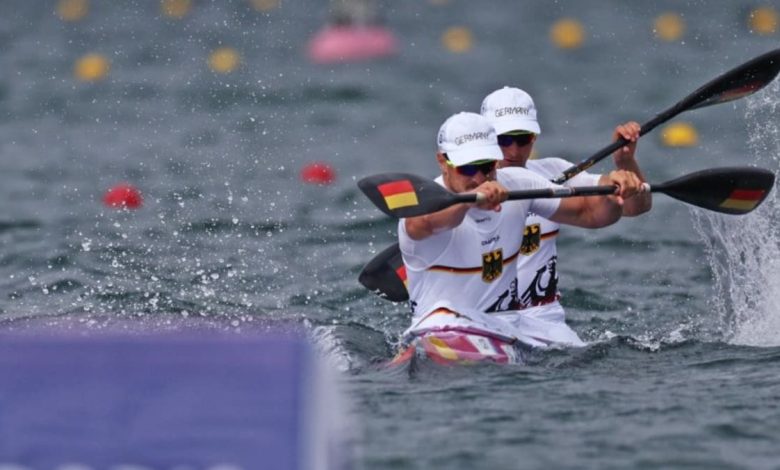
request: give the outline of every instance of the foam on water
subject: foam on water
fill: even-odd
[[[780,232],[777,225],[780,220],[780,200],[777,181],[775,187],[760,208],[747,216],[736,217],[698,210],[694,210],[694,227],[706,245],[707,260],[713,272],[715,294],[711,301],[714,309],[718,314],[724,338],[732,344],[756,346],[780,346]],[[748,130],[749,157],[747,162],[734,164],[756,165],[777,172],[780,167],[780,82],[776,80],[765,89],[747,100],[746,123]]]

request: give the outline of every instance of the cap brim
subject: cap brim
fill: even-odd
[[[482,160],[503,160],[503,154],[500,148],[496,143],[495,145],[473,146],[465,149],[446,152],[448,158],[454,165],[459,166]]]
[[[497,134],[502,134],[514,131],[523,131],[532,132],[535,134],[540,134],[541,132],[538,122],[534,120],[515,119],[501,120],[500,122],[494,121],[493,124]]]

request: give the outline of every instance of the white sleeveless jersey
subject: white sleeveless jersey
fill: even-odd
[[[517,272],[519,299],[519,308],[525,308],[556,303],[560,297],[558,286],[556,238],[559,232],[559,224],[534,213],[529,213],[523,232],[523,239],[517,264]],[[526,168],[549,181],[557,177],[573,165],[569,162],[559,158],[545,158],[526,161]],[[601,175],[594,175],[586,172],[582,172],[564,183],[564,186],[597,186]]]
[[[446,230],[419,241],[412,240],[406,233],[404,218],[399,221],[399,244],[407,270],[407,287],[413,312],[416,318],[443,307],[456,311],[478,310],[484,312],[499,312],[518,308],[518,293],[516,275],[516,263],[520,253],[526,216],[530,212],[548,217],[556,211],[560,203],[560,199],[537,199],[504,202],[500,212],[486,211],[475,208],[470,209],[461,224],[454,229]],[[497,180],[510,190],[518,190],[556,187],[551,182],[523,168],[505,168],[497,171]],[[444,185],[440,176],[437,182]]]

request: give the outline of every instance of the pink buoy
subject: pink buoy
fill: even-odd
[[[348,26],[334,25],[329,25],[320,30],[310,41],[308,45],[308,56],[311,61],[320,64],[362,61],[394,55],[397,51],[397,42],[393,33],[387,28],[377,25],[352,25]]]

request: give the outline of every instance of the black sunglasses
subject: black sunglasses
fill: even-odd
[[[518,146],[523,146],[527,145],[533,141],[535,134],[531,133],[523,133],[521,134],[501,134],[497,136],[498,144],[502,147],[507,147],[511,146],[512,142],[516,142]]]
[[[496,169],[497,160],[492,160],[479,163],[468,164],[457,166],[454,165],[445,154],[445,156],[448,166],[453,167],[461,175],[468,177],[473,177],[477,172],[481,172],[486,176]]]

